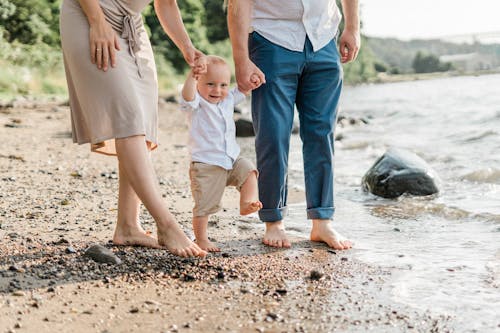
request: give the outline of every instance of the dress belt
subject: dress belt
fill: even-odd
[[[116,12],[112,12],[106,8],[102,8],[105,16],[115,31],[119,32],[121,38],[127,40],[129,51],[134,60],[138,70],[139,77],[142,78],[142,71],[140,62],[136,54],[140,49],[138,29],[142,27],[142,18],[140,14],[130,15],[116,0],[112,0],[121,14],[117,16]],[[134,22],[136,19],[138,23]]]
[[[123,27],[121,37],[128,41],[129,49],[130,54],[132,55],[135,61],[136,65],[138,69],[138,74],[142,79],[142,75],[141,66],[139,60],[135,54],[141,49],[138,43],[138,36],[136,27],[133,21],[133,17],[130,15],[125,15],[123,18]]]

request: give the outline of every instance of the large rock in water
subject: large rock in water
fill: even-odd
[[[363,177],[362,184],[364,189],[376,195],[386,198],[395,198],[405,193],[420,196],[430,195],[438,192],[437,179],[437,175],[423,159],[411,152],[400,149],[392,148],[385,152],[366,173]]]

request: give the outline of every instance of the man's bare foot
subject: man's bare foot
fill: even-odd
[[[160,248],[160,246],[157,239],[148,232],[147,232],[139,225],[132,228],[125,228],[124,226],[116,227],[113,238],[113,244],[118,245],[141,246],[153,248]]]
[[[282,220],[277,222],[266,222],[266,229],[263,240],[263,243],[269,246],[273,247],[282,248],[282,247],[287,248],[291,247],[291,244],[286,235],[284,225]]]
[[[210,240],[206,239],[202,239],[200,240],[196,239],[195,241],[198,246],[203,250],[210,252],[220,252],[220,248],[219,248],[213,243]]]
[[[346,238],[334,230],[331,224],[331,220],[313,220],[313,226],[311,231],[310,240],[318,242],[324,242],[330,247],[337,250],[346,250],[352,248],[353,244],[350,240]]]
[[[243,215],[247,215],[258,211],[258,210],[262,209],[263,206],[261,202],[260,201],[256,201],[254,202],[250,202],[240,203],[240,214]]]
[[[183,257],[206,257],[207,252],[201,249],[197,244],[193,242],[187,237],[178,224],[174,221],[167,221],[166,223],[157,223],[158,229],[158,241],[159,245],[168,249],[172,253],[178,256]]]

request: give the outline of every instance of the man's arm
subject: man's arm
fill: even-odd
[[[236,79],[238,86],[242,91],[247,91],[255,89],[265,82],[265,76],[255,64],[249,59],[248,38],[251,20],[252,4],[252,0],[229,0],[228,7],[228,29],[233,51],[233,57],[235,65]]]
[[[344,16],[344,30],[340,38],[339,49],[342,63],[347,63],[356,59],[360,46],[361,42],[360,33],[360,25],[358,4],[358,0],[342,0],[342,5]]]

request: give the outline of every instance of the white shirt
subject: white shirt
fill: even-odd
[[[303,51],[306,39],[308,36],[315,51],[319,50],[325,46],[336,36],[341,17],[340,11],[336,4],[336,0],[253,0],[253,8],[251,28],[270,41],[276,44],[293,51]]]
[[[240,152],[240,148],[236,141],[235,128],[235,124],[233,118],[234,106],[241,102],[245,99],[245,95],[236,88],[232,88],[229,92],[226,98],[217,104],[210,103],[202,97],[196,92],[194,100],[189,102],[184,100],[181,93],[180,104],[181,110],[188,112],[188,118],[190,123],[189,138],[189,146],[191,154],[191,160],[194,162],[202,162],[207,164],[216,165],[228,170],[232,169],[234,163]]]

